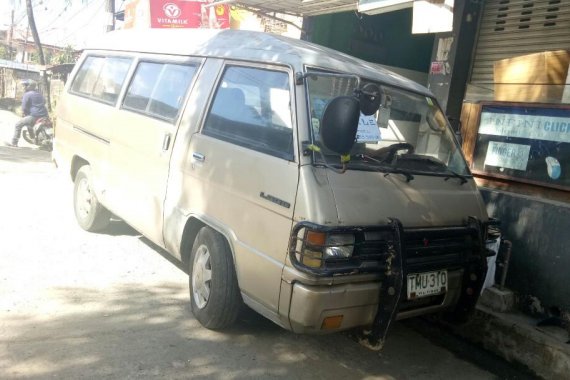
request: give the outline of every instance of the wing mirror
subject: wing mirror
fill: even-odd
[[[331,100],[326,106],[323,114],[320,132],[322,142],[326,148],[340,155],[345,155],[349,154],[355,142],[360,114],[360,108],[358,98],[350,96],[339,96]]]

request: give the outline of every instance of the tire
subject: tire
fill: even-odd
[[[198,233],[193,245],[189,263],[189,286],[192,312],[203,327],[214,330],[226,328],[235,322],[241,310],[243,303],[239,289],[232,254],[226,241],[221,235],[208,227],[203,227]]]
[[[91,170],[90,166],[86,165],[80,168],[76,175],[74,189],[74,211],[76,219],[81,228],[87,231],[92,232],[100,231],[109,226],[111,214],[106,208],[99,203],[92,189],[91,176]]]
[[[31,144],[36,144],[35,140],[31,137],[27,129],[24,129],[22,132],[22,136],[25,141]]]

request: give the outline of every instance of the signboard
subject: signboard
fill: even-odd
[[[155,0],[150,2],[150,10],[151,28],[201,28],[224,29],[229,28],[229,8],[225,5],[207,6],[210,1],[160,0]]]
[[[358,0],[358,6],[357,8],[358,12],[367,14],[371,15],[389,12],[412,7],[414,1],[410,0]]]
[[[480,123],[473,158],[472,167],[475,172],[479,171],[490,176],[494,175],[555,188],[570,189],[570,107],[554,107],[530,105],[516,106],[492,104],[483,106],[480,117]]]
[[[566,110],[550,110],[536,111],[532,113],[525,113],[515,108],[511,108],[507,110],[503,110],[495,108],[487,108],[482,111],[479,132],[480,134],[484,134],[509,137],[514,137],[570,143],[570,113]]]
[[[412,34],[451,32],[453,29],[453,20],[454,0],[416,0],[413,4],[413,15]]]
[[[197,28],[228,29],[230,26],[230,13],[228,5],[209,5],[214,0],[131,0],[125,7],[125,19],[124,28],[148,27],[155,28]]]
[[[488,146],[487,152],[484,164],[503,168],[507,168],[526,171],[528,162],[530,150],[530,145],[525,145],[506,143],[491,141]]]

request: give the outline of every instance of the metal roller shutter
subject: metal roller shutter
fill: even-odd
[[[471,76],[471,83],[478,84],[493,84],[493,65],[495,61],[503,59],[532,53],[557,50],[570,50],[570,0],[487,0],[484,7],[474,59]]]

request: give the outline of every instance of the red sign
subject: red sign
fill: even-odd
[[[433,61],[432,63],[431,61],[430,74],[439,75],[445,75],[446,73],[446,67],[445,62]]]
[[[206,0],[200,1],[170,0],[152,0],[150,6],[151,28],[201,28],[226,29],[230,27],[230,20],[229,9],[227,5],[207,6],[211,1]]]

